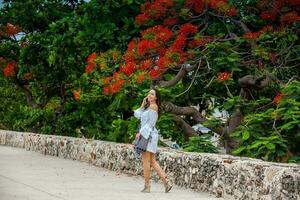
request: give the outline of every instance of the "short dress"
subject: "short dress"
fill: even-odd
[[[141,120],[141,125],[139,131],[140,134],[144,136],[143,137],[147,139],[150,137],[150,139],[147,146],[147,151],[154,153],[156,153],[157,149],[158,139],[158,131],[155,127],[158,117],[158,115],[157,111],[154,110],[149,108],[145,109],[143,108],[139,108],[134,111],[134,116],[139,119]]]

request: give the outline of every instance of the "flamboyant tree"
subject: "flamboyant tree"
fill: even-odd
[[[102,1],[93,0],[88,2],[80,0],[72,0],[50,1],[45,0],[27,1],[16,1],[4,0],[0,12],[0,62],[1,76],[5,77],[19,89],[15,92],[21,91],[26,99],[28,107],[22,106],[23,111],[11,123],[11,127],[17,127],[21,130],[37,131],[44,133],[77,135],[74,130],[85,129],[85,137],[98,137],[107,131],[112,113],[106,117],[101,118],[101,113],[109,113],[106,109],[109,104],[107,100],[92,98],[76,103],[81,97],[80,86],[74,83],[82,74],[86,58],[91,51],[105,51],[114,47],[125,49],[131,35],[135,35],[138,29],[134,22],[134,17],[138,12],[140,3],[136,1],[121,1],[116,0]],[[19,116],[22,120],[17,119]]]
[[[237,147],[238,140],[234,139],[231,134],[243,123],[248,115],[259,110],[265,110],[270,107],[276,107],[279,100],[283,96],[280,91],[280,87],[286,86],[294,80],[299,78],[299,44],[300,0],[252,0],[248,1],[230,0],[151,0],[141,5],[141,13],[136,16],[136,21],[143,29],[139,36],[130,41],[126,52],[121,56],[118,51],[113,50],[91,54],[87,62],[86,74],[99,80],[97,85],[101,87],[103,94],[117,96],[124,93],[132,98],[137,96],[138,87],[145,88],[150,85],[161,89],[164,94],[163,110],[167,113],[171,113],[177,125],[182,128],[186,139],[197,134],[191,126],[196,123],[204,123],[214,131],[223,136],[228,150]],[[226,122],[220,123],[207,119],[209,109],[211,105],[228,111],[230,115]],[[272,134],[279,134],[274,126]],[[199,109],[192,107],[198,105]]]

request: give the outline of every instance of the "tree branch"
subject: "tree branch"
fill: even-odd
[[[157,84],[158,87],[165,87],[163,88],[171,87],[175,85],[189,72],[195,69],[196,67],[197,69],[197,65],[194,65],[188,66],[184,64],[184,65],[181,66],[181,68],[174,78],[168,81],[160,80]]]
[[[198,135],[194,129],[186,122],[179,116],[177,115],[173,115],[173,118],[178,126],[183,129],[185,141],[188,141],[188,138],[194,136],[198,136]]]

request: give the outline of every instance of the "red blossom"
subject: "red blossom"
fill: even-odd
[[[156,46],[154,42],[152,41],[147,40],[143,40],[139,42],[138,47],[138,53],[140,56],[144,56],[145,54],[151,50],[153,50]]]
[[[140,69],[142,70],[146,70],[151,68],[153,64],[152,59],[146,59],[148,60],[143,60],[141,63]]]
[[[116,72],[114,72],[113,76],[114,80],[118,80],[119,78],[119,74]]]
[[[104,77],[102,80],[104,84],[109,84],[112,79],[112,77]]]
[[[162,57],[160,57],[157,62],[157,66],[161,69],[166,68],[170,63],[171,62],[170,59],[164,56]]]
[[[196,13],[200,13],[202,12],[204,8],[204,4],[202,0],[185,0],[185,7],[191,9],[193,9]]]
[[[133,40],[131,40],[128,45],[127,51],[131,51],[135,48],[136,44],[137,43]]]
[[[138,73],[137,80],[137,84],[141,84],[144,80],[145,78],[145,73],[140,73],[139,75]]]
[[[119,72],[125,74],[123,75],[129,76],[135,71],[137,67],[136,68],[136,63],[134,62],[130,62],[126,63],[125,65],[123,65],[119,68]]]
[[[188,45],[190,49],[191,48],[202,46],[212,41],[213,41],[213,37],[209,36],[203,36],[199,38],[195,38],[194,40],[190,41]]]
[[[150,79],[154,79],[160,76],[162,72],[162,70],[158,69],[151,69],[149,75],[150,75]]]
[[[89,74],[92,72],[96,65],[95,63],[88,63],[88,64],[85,69],[85,71],[88,75]]]
[[[172,38],[173,34],[173,33],[169,28],[161,26],[162,25],[159,25],[152,27],[145,30],[141,33],[143,39],[147,40],[151,40],[158,45],[163,44],[167,42]]]
[[[97,54],[94,52],[87,57],[87,62],[90,63],[94,63],[94,61],[97,57]]]
[[[152,4],[150,9],[152,13],[153,13],[156,19],[158,19],[166,15],[167,14],[169,9],[174,6],[175,2],[172,0],[155,0]]]
[[[12,36],[20,32],[22,30],[17,26],[12,25],[14,24],[8,23],[6,25],[6,31],[8,36]]]
[[[75,101],[78,101],[80,98],[80,91],[76,90],[74,90],[73,93],[73,97]]]
[[[151,3],[150,2],[146,2],[140,6],[140,8],[141,12],[145,12],[149,10],[150,10],[151,6]]]
[[[168,62],[167,63],[165,66],[166,67],[170,67],[175,66],[184,62],[185,60],[186,62],[187,54],[181,50],[176,50],[169,48],[165,55],[165,58],[166,56]]]
[[[183,49],[184,46],[186,42],[186,36],[183,34],[179,34],[173,44],[172,44],[170,48],[174,50],[179,50]]]
[[[218,73],[218,77],[217,78],[219,82],[224,82],[230,79],[231,78],[231,74],[228,72],[221,72],[223,73]]]
[[[131,62],[133,62],[136,58],[135,52],[131,51],[129,52],[127,51],[124,56],[124,59],[126,63]]]
[[[256,32],[249,32],[244,34],[243,37],[243,38],[247,39],[251,39],[252,40],[257,39],[260,35],[269,31],[273,30],[273,27],[271,26],[267,26],[263,27],[260,31]]]
[[[205,0],[206,3],[208,3],[208,6],[213,9],[217,9],[222,6],[226,4],[227,4],[227,0]]]
[[[237,14],[237,9],[233,7],[231,7],[225,11],[225,15],[230,16],[236,16]]]
[[[260,14],[261,19],[265,20],[269,20],[274,21],[275,20],[277,15],[276,13],[277,12],[273,10],[271,11],[265,11]]]
[[[123,86],[124,82],[124,80],[120,79],[119,80],[112,84],[111,87],[111,91],[113,94],[119,91],[119,89]]]
[[[108,95],[110,92],[110,88],[111,87],[107,86],[103,88],[102,91],[105,95]]]
[[[282,8],[282,0],[275,0],[274,5],[274,9],[279,10]]]
[[[113,61],[117,61],[119,55],[118,51],[114,51],[112,57],[113,55]]]
[[[285,0],[285,3],[291,6],[300,6],[300,0]]]
[[[272,102],[273,104],[277,105],[283,97],[284,96],[286,95],[282,93],[278,93],[274,98]]]
[[[164,19],[163,24],[166,26],[172,26],[176,24],[178,20],[178,18],[176,17],[174,18],[168,18]]]
[[[147,22],[150,18],[150,15],[147,13],[144,13],[137,15],[135,19],[135,20],[138,25],[142,25]]]
[[[198,32],[198,28],[197,26],[190,23],[185,23],[187,24],[182,24],[184,25],[180,26],[178,33],[179,35],[181,34],[186,36],[187,35],[192,33],[196,33]]]
[[[7,77],[14,76],[16,73],[16,67],[17,63],[15,61],[11,61],[13,62],[8,63],[4,69],[3,68],[3,73],[5,77]]]
[[[298,22],[300,21],[300,17],[296,11],[292,11],[292,12],[287,13],[281,16],[280,21],[282,25],[292,24],[293,23],[298,21]]]

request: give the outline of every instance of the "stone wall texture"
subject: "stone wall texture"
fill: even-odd
[[[177,151],[165,148],[159,148],[157,159],[170,178],[178,186],[211,193],[218,197],[222,197],[226,199],[238,199],[245,200],[249,199],[270,200],[300,200],[300,165],[265,162],[261,160],[225,155],[202,153],[189,153]],[[133,146],[129,144],[122,144],[96,140],[58,136],[0,130],[0,144],[15,147],[24,148],[27,150],[39,152],[43,154],[61,157],[90,163],[96,166],[103,167],[111,170],[138,175],[142,175],[142,170],[141,161],[134,158],[133,150]],[[157,174],[153,173],[152,177],[156,182],[158,179]]]

